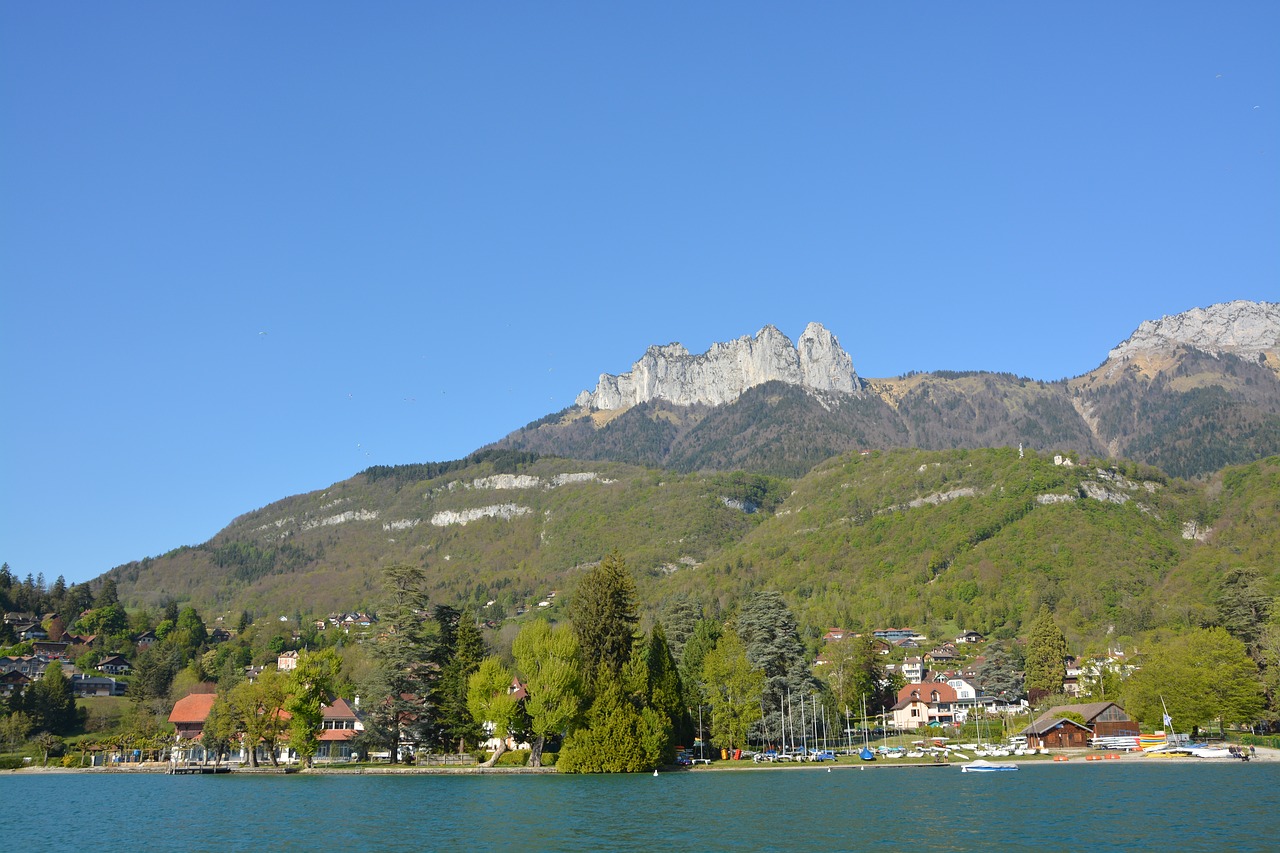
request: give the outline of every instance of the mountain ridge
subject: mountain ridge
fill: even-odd
[[[492,446],[589,459],[618,459],[632,463],[689,470],[743,467],[792,477],[833,453],[866,448],[919,447],[1059,446],[1081,453],[1123,456],[1158,465],[1176,476],[1204,476],[1225,466],[1280,453],[1280,303],[1233,301],[1144,322],[1094,370],[1073,379],[1049,382],[984,371],[913,373],[882,379],[857,377],[848,354],[822,325],[811,322],[797,347],[772,326],[694,356],[678,344],[650,348],[628,374],[603,374],[595,392],[583,391],[574,406],[516,430]],[[804,379],[805,349],[820,341],[820,354],[810,359],[822,381]]]

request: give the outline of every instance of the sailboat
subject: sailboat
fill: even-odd
[[[864,742],[863,746],[859,752],[860,759],[864,761],[872,761],[876,760],[875,752],[869,747],[868,734],[869,736],[866,710],[865,693],[862,697],[862,705],[863,717],[862,724]]]

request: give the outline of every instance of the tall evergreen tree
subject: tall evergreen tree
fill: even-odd
[[[650,709],[638,710],[626,695],[621,677],[602,665],[595,679],[597,695],[588,714],[587,725],[574,731],[565,741],[556,767],[563,772],[582,773],[621,772],[642,772],[655,769],[662,763],[662,748],[669,736],[658,714]]]
[[[778,732],[782,726],[782,710],[788,697],[805,697],[821,691],[821,684],[812,672],[799,636],[796,619],[780,593],[773,591],[762,591],[754,594],[747,602],[737,619],[737,632],[745,647],[747,658],[752,665],[763,672],[766,680],[764,699],[765,709],[762,724],[765,732]]]
[[[664,745],[664,761],[669,763],[675,759],[674,744],[691,742],[693,728],[679,671],[669,648],[661,622],[656,622],[632,663],[636,673],[633,689],[639,706],[649,708],[668,721],[672,735],[670,743]]]
[[[379,728],[393,735],[397,743],[386,744],[393,763],[399,760],[399,742],[404,739],[412,745],[426,739],[431,719],[431,684],[435,671],[433,663],[436,641],[433,621],[429,619],[425,574],[420,566],[390,565],[383,572],[387,598],[381,613],[382,634],[371,649],[378,666],[379,682],[375,688],[381,699],[371,703],[370,714],[385,717]]]
[[[685,644],[692,636],[703,616],[702,606],[687,595],[682,593],[676,597],[667,610],[664,620],[668,641],[672,655],[677,662],[681,662]]]
[[[117,585],[113,577],[108,577],[103,580],[102,584],[94,601],[94,608],[100,608],[118,604],[118,600]]]
[[[998,697],[1010,701],[1022,698],[1025,694],[1023,674],[1017,669],[1016,662],[1006,649],[997,646],[987,649],[983,663],[979,665],[976,672],[977,686],[983,695]]]
[[[1254,568],[1235,568],[1225,573],[1214,595],[1219,624],[1233,636],[1242,641],[1251,653],[1255,653],[1273,608],[1273,599],[1266,591],[1260,574]]]
[[[453,608],[441,606],[436,608],[436,620],[441,626],[441,641],[439,648],[448,651],[448,656],[441,664],[436,697],[438,741],[448,748],[455,748],[460,754],[480,739],[481,729],[472,717],[468,705],[469,679],[477,670],[488,652],[472,611],[458,611]]]
[[[1042,605],[1028,636],[1026,658],[1026,689],[1033,704],[1044,696],[1061,693],[1066,673],[1066,660],[1068,650],[1066,638],[1058,627],[1047,604]]]
[[[578,637],[588,678],[593,680],[602,667],[617,676],[631,655],[638,618],[636,607],[636,586],[621,555],[615,550],[583,576],[569,605],[569,616]]]
[[[79,721],[72,687],[70,681],[62,671],[61,664],[55,661],[48,665],[42,678],[28,688],[32,695],[30,709],[35,719],[37,730],[59,735],[67,734],[74,730]]]

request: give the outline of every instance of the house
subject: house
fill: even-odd
[[[959,676],[947,678],[945,682],[955,690],[958,700],[969,700],[976,699],[978,694],[976,689],[971,683],[960,677]]]
[[[232,637],[231,632],[221,627],[217,627],[212,630],[209,635],[209,642],[212,644],[219,644],[229,641]]]
[[[1067,718],[1055,717],[1047,712],[1018,734],[1027,738],[1027,746],[1034,749],[1045,748],[1088,748],[1090,740],[1094,735],[1090,728]]]
[[[19,641],[31,641],[44,640],[48,639],[48,633],[37,623],[27,623],[14,626],[13,630]]]
[[[8,697],[16,693],[19,693],[33,680],[24,674],[15,669],[13,670],[6,670],[0,673],[0,696]]]
[[[1068,712],[1078,714],[1083,718],[1086,726],[1091,730],[1094,737],[1123,737],[1130,736],[1137,737],[1140,732],[1139,724],[1131,719],[1125,711],[1117,703],[1109,701],[1071,705],[1059,706],[1050,709],[1040,716],[1037,721],[1058,717]]]
[[[67,652],[71,644],[67,642],[56,642],[48,640],[42,640],[33,642],[33,650],[36,654],[40,654],[52,659],[67,660]]]
[[[14,657],[0,657],[0,672],[16,671],[33,681],[42,678],[50,660],[42,655],[26,655]]]
[[[122,655],[110,655],[98,662],[97,669],[110,675],[121,675],[128,674],[131,670],[131,665]]]
[[[985,642],[985,637],[980,633],[974,630],[970,630],[964,632],[955,639],[956,644],[971,644]]]
[[[12,626],[25,625],[38,622],[39,620],[36,614],[28,612],[14,611],[4,613],[4,623]]]
[[[299,653],[296,651],[287,651],[280,654],[277,659],[277,667],[280,672],[289,672],[295,670],[298,663]]]
[[[912,629],[900,628],[877,629],[872,633],[876,637],[884,639],[892,643],[897,643],[898,641],[911,639],[915,637],[917,633]]]
[[[72,690],[76,697],[124,696],[126,692],[126,685],[112,678],[100,676],[89,676],[81,674],[73,674],[71,678]]]
[[[83,646],[87,648],[93,648],[100,644],[98,635],[94,634],[80,635],[69,633],[63,635],[63,641],[67,642],[74,646]]]
[[[322,706],[322,722],[315,759],[324,761],[349,760],[352,755],[351,741],[364,729],[364,725],[355,709],[342,698],[335,698],[332,703]]]
[[[835,642],[842,641],[848,634],[844,629],[836,628],[831,628],[823,637],[823,642]]]
[[[177,701],[167,720],[175,726],[177,737],[190,740],[198,738],[202,732],[204,724],[217,698],[216,693],[192,693]]]
[[[936,663],[945,663],[955,660],[957,657],[953,650],[949,650],[944,647],[939,647],[923,655],[923,661],[925,664]]]
[[[923,660],[919,657],[909,657],[904,660],[901,667],[901,672],[908,683],[916,683],[923,680],[924,669]]]
[[[141,651],[149,648],[156,643],[158,639],[154,631],[148,630],[138,635],[134,638],[134,642]]]
[[[948,724],[954,722],[954,714],[957,698],[955,690],[945,683],[911,683],[906,685],[899,691],[898,700],[892,708],[893,725],[900,729],[914,729],[933,724]]]
[[[175,726],[177,741],[174,751],[187,760],[206,760],[205,749],[197,743],[203,734],[203,727],[217,699],[217,695],[213,693],[191,693],[177,701],[167,720]],[[184,746],[183,741],[192,742]]]

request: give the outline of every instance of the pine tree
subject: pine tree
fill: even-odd
[[[616,676],[631,656],[638,616],[636,609],[636,587],[621,555],[614,551],[582,578],[570,603],[569,614],[581,647],[588,679],[593,679],[602,668]]]
[[[1044,696],[1061,693],[1066,673],[1065,659],[1069,655],[1066,638],[1058,627],[1047,604],[1042,604],[1036,619],[1031,628],[1027,643],[1026,664],[1026,689],[1033,704]]]
[[[675,760],[674,745],[678,742],[689,742],[693,729],[679,672],[668,646],[661,622],[655,624],[631,665],[635,672],[632,690],[637,707],[652,709],[671,731],[669,742],[662,745],[662,756],[665,764]]]
[[[459,612],[453,608],[441,606],[436,608],[436,620],[441,626],[441,642],[439,648],[449,653],[442,663],[436,694],[437,722],[440,743],[461,752],[480,741],[481,730],[469,711],[467,698],[469,679],[477,670],[488,652],[472,611]]]
[[[70,681],[63,673],[60,662],[54,661],[48,665],[42,678],[28,688],[32,693],[30,709],[35,719],[37,730],[59,735],[70,733],[77,726],[78,718],[73,690]]]
[[[373,705],[372,714],[384,716],[379,729],[389,733],[396,742],[386,744],[393,763],[399,759],[399,743],[402,739],[414,744],[426,739],[431,721],[432,685],[435,671],[432,661],[436,645],[434,623],[429,620],[425,573],[419,566],[393,565],[384,569],[384,582],[387,592],[386,604],[381,613],[384,632],[373,646],[372,653],[378,664],[379,683],[375,688],[383,699]]]
[[[662,745],[670,735],[664,730],[658,714],[650,709],[638,710],[626,696],[622,679],[606,666],[601,666],[595,680],[598,695],[589,712],[587,726],[574,731],[565,741],[556,766],[561,772],[582,773],[623,772],[642,772],[655,769],[662,763]]]
[[[748,661],[763,672],[766,682],[764,698],[765,716],[762,725],[766,731],[779,731],[782,725],[782,709],[787,696],[807,696],[821,691],[821,684],[813,674],[799,636],[796,619],[780,593],[773,591],[762,591],[752,595],[737,618],[737,632],[745,647]]]

